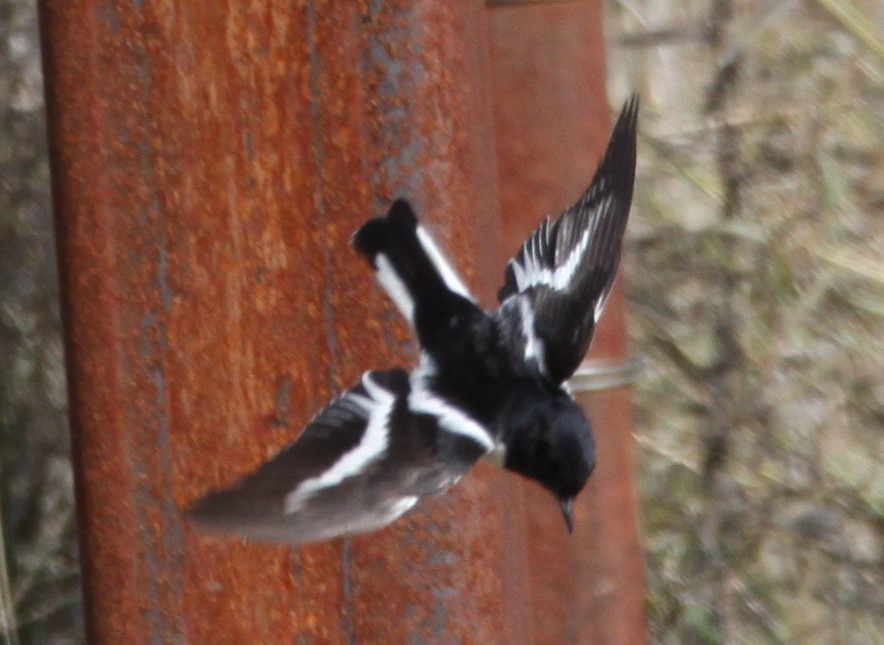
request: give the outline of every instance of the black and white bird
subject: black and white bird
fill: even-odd
[[[189,517],[199,526],[259,540],[299,544],[378,529],[396,520],[425,496],[440,494],[458,481],[482,456],[541,484],[559,500],[569,531],[573,530],[572,503],[594,470],[595,450],[589,422],[564,385],[586,354],[614,281],[632,197],[636,156],[637,97],[631,98],[620,114],[604,157],[587,192],[554,221],[546,219],[507,264],[498,312],[486,312],[481,308],[404,199],[394,202],[385,216],[370,220],[353,235],[353,245],[371,264],[380,283],[416,333],[421,348],[420,363],[410,374],[400,368],[370,371],[315,416],[294,443],[233,487],[206,495],[189,509]]]

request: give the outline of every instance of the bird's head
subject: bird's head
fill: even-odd
[[[553,493],[560,502],[569,532],[573,529],[571,507],[574,499],[585,485],[595,465],[595,447],[589,422],[582,410],[571,398],[563,394],[559,396],[536,399],[529,397],[521,397],[514,400],[505,413],[503,435],[506,448],[504,460],[504,467],[536,481]]]

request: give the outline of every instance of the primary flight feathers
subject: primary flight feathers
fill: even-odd
[[[507,264],[504,285],[497,296],[504,307],[509,300],[522,294],[527,298],[534,316],[534,328],[545,349],[543,369],[556,382],[560,383],[572,375],[585,355],[615,278],[632,197],[636,159],[635,132],[638,104],[635,96],[625,107],[616,124],[606,153],[589,187],[580,199],[566,210],[553,223],[548,217]]]
[[[361,380],[315,416],[295,442],[238,484],[200,499],[187,512],[197,525],[261,540],[298,544],[377,529],[395,520],[425,496],[439,494],[457,482],[483,455],[541,484],[556,496],[571,530],[571,504],[594,469],[595,449],[588,420],[562,385],[583,359],[615,278],[632,196],[636,155],[637,97],[631,98],[620,114],[604,157],[587,192],[555,221],[545,220],[508,263],[497,312],[484,312],[404,199],[395,201],[385,217],[370,220],[354,234],[353,245],[372,265],[379,282],[414,329],[421,347],[421,363],[409,374],[401,369],[366,371]]]

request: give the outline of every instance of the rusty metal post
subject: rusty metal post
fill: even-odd
[[[527,592],[520,498],[507,492],[514,479],[482,467],[453,490],[381,533],[294,550],[195,535],[183,521],[179,510],[205,490],[229,483],[289,442],[317,409],[366,369],[414,361],[406,330],[347,244],[351,232],[398,194],[409,196],[458,258],[467,278],[481,277],[486,298],[498,280],[496,164],[491,141],[484,7],[472,2],[150,2],[40,0],[62,279],[88,633],[92,643],[517,642],[530,631],[531,616],[522,611]]]
[[[605,90],[605,69],[601,1],[528,3],[500,1],[489,9],[493,93],[505,252],[513,253],[545,214],[557,214],[583,191],[594,172],[611,130]],[[639,643],[645,641],[643,563],[638,535],[634,489],[631,425],[628,387],[619,387],[601,392],[578,394],[593,422],[598,449],[597,468],[576,509],[576,530],[572,537],[563,536],[557,511],[549,502],[548,496],[534,487],[526,487],[534,636],[535,643]],[[608,305],[588,360],[591,366],[603,361],[619,364],[627,361],[622,292],[618,285]]]

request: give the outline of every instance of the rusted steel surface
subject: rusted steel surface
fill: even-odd
[[[505,253],[513,253],[545,214],[557,214],[582,193],[593,174],[610,132],[611,122],[606,98],[601,1],[499,6],[490,10],[491,69]],[[530,579],[535,643],[639,643],[645,641],[643,563],[637,527],[628,387],[577,396],[585,404],[593,424],[597,445],[597,468],[575,507],[576,530],[571,537],[562,534],[557,510],[543,491],[531,486],[525,487],[530,555]],[[589,359],[625,360],[627,354],[622,291],[618,285],[597,331]]]
[[[487,71],[484,7],[474,2],[289,3],[198,3],[41,0],[55,195],[63,284],[88,634],[93,643],[519,642],[530,630],[531,616],[519,610],[527,594],[521,495],[510,493],[514,478],[482,466],[453,490],[380,533],[296,550],[197,535],[184,523],[179,509],[208,489],[231,483],[291,440],[318,408],[367,368],[411,363],[414,358],[406,329],[347,244],[352,230],[398,195],[410,196],[486,300],[500,278],[495,158],[489,132],[490,98],[480,80]]]

